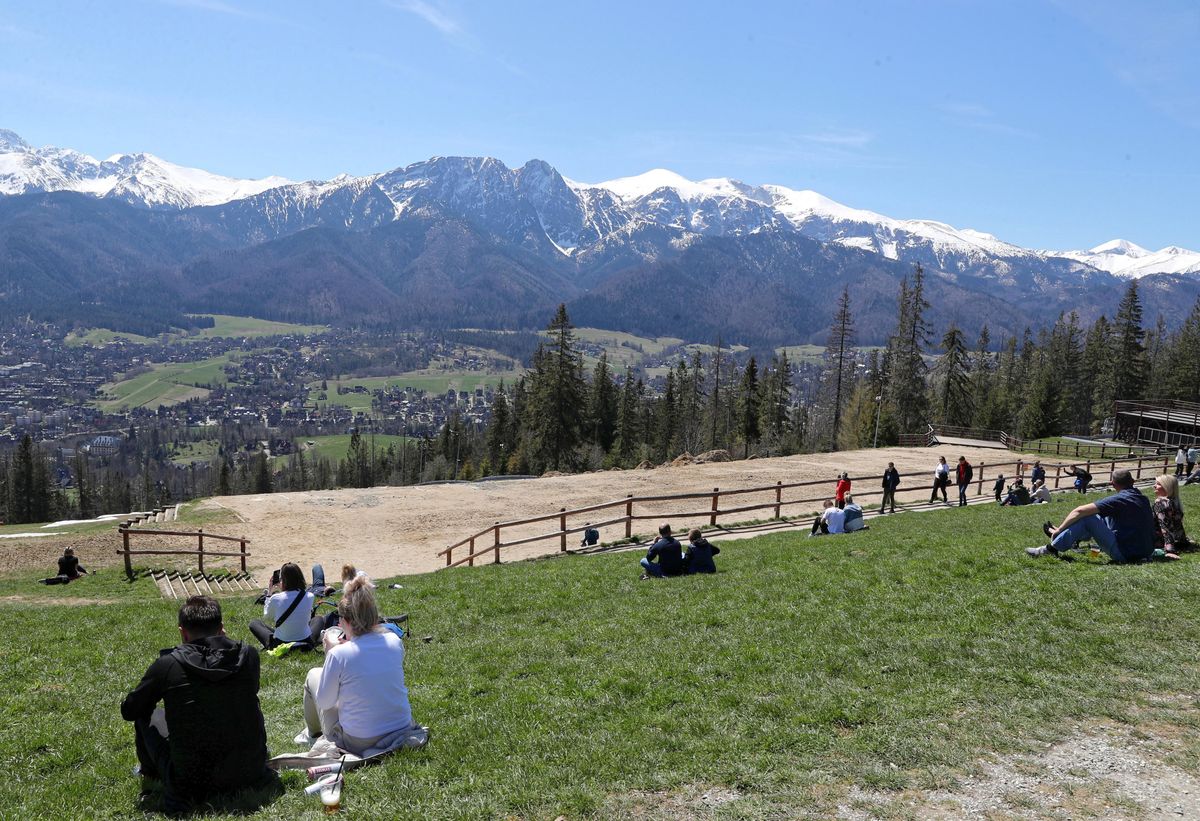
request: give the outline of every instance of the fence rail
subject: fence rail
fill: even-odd
[[[770,509],[772,519],[781,519],[785,508],[800,508],[795,515],[810,512],[816,504],[831,496],[834,481],[822,479],[735,489],[635,497],[631,494],[625,498],[518,520],[500,521],[439,551],[447,568],[462,565],[474,566],[476,560],[490,556],[492,564],[501,563],[501,550],[545,541],[558,540],[559,552],[566,552],[568,536],[582,532],[590,526],[596,528],[624,525],[624,538],[633,538],[633,522],[643,520],[680,519],[707,520],[707,527],[716,527],[720,517]],[[1119,466],[1128,467],[1136,480],[1142,480],[1147,470],[1161,468],[1165,474],[1170,466],[1170,457],[1130,456],[1043,465],[1047,471],[1047,485],[1052,480],[1054,489],[1062,489],[1064,478],[1073,482],[1073,476],[1062,470],[1069,465],[1080,464],[1092,475],[1094,484],[1110,477]],[[994,481],[1001,472],[1012,478],[1027,476],[1033,462],[1018,460],[993,464],[982,462],[974,466],[974,476],[968,486],[976,496],[983,495],[985,481]],[[857,501],[881,500],[883,494],[880,475],[854,478],[858,490],[852,493]],[[634,506],[654,503],[689,502],[703,499],[711,500],[707,509],[680,508],[635,513]],[[748,494],[767,494],[768,500],[723,508],[722,499]],[[570,519],[603,511],[613,511],[618,514],[582,524],[571,523]],[[527,534],[512,531],[554,521],[558,528]],[[910,495],[916,490],[925,491],[919,486],[909,486],[903,492]],[[786,491],[799,491],[794,498],[784,496]],[[512,535],[507,541],[503,537],[506,529]],[[911,502],[908,507],[925,505]]]
[[[244,537],[233,537],[210,533],[206,533],[201,529],[194,531],[179,531],[134,529],[124,525],[117,529],[122,538],[122,546],[116,552],[124,557],[125,572],[130,579],[134,578],[131,559],[132,555],[194,555],[198,557],[198,570],[203,574],[205,557],[239,557],[241,572],[246,572],[247,568],[246,560],[251,554],[247,552],[248,540]],[[130,538],[134,536],[177,537],[195,538],[197,542],[196,549],[186,549],[155,547],[147,549],[132,549]],[[239,552],[205,550],[205,539],[239,543]]]

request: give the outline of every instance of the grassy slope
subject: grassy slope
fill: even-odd
[[[230,354],[192,362],[156,364],[148,371],[130,379],[104,385],[101,390],[113,398],[94,402],[98,407],[104,410],[138,407],[156,407],[160,404],[171,404],[197,392],[197,385],[228,383],[224,369],[232,360]]]
[[[717,577],[637,582],[635,554],[580,557],[401,578],[404,590],[380,589],[385,611],[410,611],[416,634],[435,638],[410,642],[407,672],[416,717],[434,729],[430,748],[350,776],[344,806],[369,817],[612,817],[628,793],[722,784],[747,796],[720,809],[720,817],[790,817],[801,811],[828,811],[846,783],[884,789],[945,786],[982,754],[1065,733],[1071,719],[1101,715],[1127,720],[1144,693],[1194,692],[1199,685],[1194,649],[1200,637],[1200,557],[1128,568],[1024,557],[1020,548],[1038,541],[1038,522],[1061,516],[1079,497],[1023,509],[982,507],[876,519],[867,533],[810,540],[791,534],[724,543]],[[19,817],[134,816],[133,737],[116,708],[158,649],[175,642],[172,604],[156,599],[145,580],[132,586],[108,574],[63,588],[38,588],[25,579],[4,579],[0,594],[45,595],[47,603],[0,601],[23,640],[0,644],[4,723],[12,729],[0,743],[7,777],[0,786],[0,805]],[[301,724],[300,690],[304,672],[317,658],[296,655],[264,662],[262,696],[272,752],[287,750]],[[318,804],[300,793],[301,777],[291,774],[287,793],[262,817],[315,817]],[[256,607],[246,599],[225,601],[229,631],[242,639]],[[47,602],[80,595],[120,601],[114,605],[68,607]],[[1197,510],[1200,493],[1190,487],[1184,503]]]

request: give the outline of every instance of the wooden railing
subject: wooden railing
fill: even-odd
[[[642,520],[682,519],[707,520],[707,527],[717,527],[719,518],[770,509],[772,519],[783,519],[783,509],[805,505],[795,515],[813,512],[817,504],[832,496],[834,480],[823,479],[804,482],[786,483],[739,489],[635,497],[631,495],[621,499],[524,519],[500,521],[438,552],[447,567],[462,565],[474,566],[476,560],[490,555],[491,563],[500,564],[503,549],[553,540],[557,540],[559,552],[567,552],[568,537],[588,529],[623,525],[625,539],[633,538],[633,522]],[[1097,486],[1121,466],[1128,466],[1137,481],[1143,479],[1146,470],[1162,468],[1165,473],[1169,465],[1169,458],[1141,456],[1082,462]],[[993,481],[1001,472],[1010,478],[1027,476],[1033,463],[1023,460],[988,465],[983,462],[975,465],[971,485],[976,496],[984,495],[984,482]],[[859,502],[882,499],[881,475],[853,478],[855,500]],[[635,505],[698,501],[709,501],[707,508],[689,509],[682,507],[648,513],[634,511]],[[1073,481],[1071,475],[1063,472],[1066,463],[1044,465],[1047,471],[1047,485],[1052,480],[1054,489],[1061,489],[1063,480]],[[722,507],[722,499],[761,493],[769,497],[765,502]],[[530,535],[512,534],[516,537],[505,541],[504,532],[554,522],[554,528]],[[910,497],[915,493],[924,494],[929,485],[910,485],[900,492]],[[607,512],[618,513],[599,520],[588,519],[584,524],[575,524],[581,516]],[[929,503],[909,501],[905,509],[921,509],[930,507]],[[785,491],[802,491],[793,498],[785,498]],[[467,555],[453,555],[463,548]],[[926,479],[932,484],[932,472]],[[805,496],[805,490],[817,493]]]
[[[126,574],[130,579],[134,577],[131,559],[131,555],[194,555],[198,557],[198,569],[203,574],[205,557],[240,557],[240,568],[244,573],[247,569],[246,558],[252,555],[246,551],[248,540],[244,537],[233,537],[207,533],[201,529],[193,531],[143,530],[129,528],[123,525],[118,530],[122,537],[123,546],[117,550],[118,554],[123,555]],[[197,544],[196,549],[171,549],[165,548],[131,549],[131,536],[182,537],[196,538]],[[240,548],[238,552],[229,552],[205,550],[205,539],[239,543]]]
[[[1019,440],[1014,440],[1016,445],[1007,445],[1012,449],[1025,452],[1077,458],[1094,458],[1102,461],[1110,455],[1124,457],[1156,455],[1157,449],[1123,443],[1115,443],[1102,442],[1097,445],[1081,442],[1023,442]]]

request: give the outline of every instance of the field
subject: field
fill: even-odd
[[[187,465],[193,462],[211,462],[218,456],[219,443],[215,438],[190,442],[182,442],[173,448],[169,454],[170,460],[176,464]]]
[[[402,590],[379,587],[384,612],[409,612],[416,639],[407,642],[406,674],[416,719],[433,728],[430,746],[349,775],[344,810],[376,818],[914,818],[1196,817],[1200,762],[1199,670],[1193,650],[1200,635],[1200,557],[1120,569],[1084,556],[1071,563],[1023,556],[1042,519],[1062,516],[1076,498],[1066,496],[1047,506],[1013,509],[984,506],[874,519],[866,533],[809,540],[796,532],[723,543],[717,576],[638,582],[633,553],[581,556],[401,577]],[[54,720],[24,721],[0,743],[10,776],[0,786],[0,803],[12,817],[139,817],[131,731],[115,708],[157,651],[175,643],[174,609],[143,579],[131,584],[107,570],[66,587],[40,588],[29,571],[0,577],[0,611],[22,626],[24,641],[0,646],[6,717],[54,716]],[[320,656],[295,654],[263,661],[261,696],[272,754],[295,749],[303,676]],[[302,795],[303,774],[288,772],[285,795],[249,817],[317,817],[318,803]],[[226,629],[247,640],[246,623],[260,611],[247,597],[224,600]],[[1186,487],[1185,504],[1196,510],[1200,492]]]
[[[318,325],[304,325],[228,315],[206,314],[196,316],[211,316],[214,320],[214,327],[185,332],[177,330],[165,336],[172,341],[198,341],[220,337],[243,338],[255,338],[267,336],[291,334],[313,334],[322,333],[329,330],[328,326]],[[117,339],[123,339],[136,344],[153,344],[158,338],[101,328],[97,328],[81,333],[70,333],[64,343],[72,347],[84,345],[103,346]]]
[[[320,401],[330,405],[341,405],[351,409],[367,412],[371,410],[373,397],[372,391],[389,387],[410,387],[432,394],[443,394],[452,388],[457,391],[473,392],[477,387],[490,385],[494,387],[502,383],[511,384],[519,378],[520,371],[489,372],[458,370],[435,370],[429,369],[382,377],[353,378],[340,380],[327,380],[327,398],[323,400],[316,399],[321,392],[319,382],[309,385],[309,400],[314,403]],[[361,386],[367,388],[368,393],[350,393],[338,395],[336,389],[338,385],[348,387]]]
[[[232,361],[230,354],[194,362],[154,364],[149,371],[126,380],[102,386],[101,391],[107,398],[98,400],[94,403],[102,409],[108,411],[139,407],[153,407],[175,404],[190,398],[202,397],[207,394],[207,390],[198,386],[207,384],[222,385],[228,382],[223,368]]]
[[[348,435],[333,435],[315,436],[296,441],[306,457],[327,459],[334,462],[345,458],[352,436]],[[405,436],[377,434],[373,436],[368,433],[362,437],[370,449],[373,440],[376,450],[385,450],[392,444],[398,445],[405,440]],[[279,456],[278,459],[286,460],[288,456]]]

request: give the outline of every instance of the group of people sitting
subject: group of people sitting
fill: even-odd
[[[648,549],[646,554],[640,561],[641,572],[640,580],[695,574],[709,574],[716,573],[714,556],[720,554],[720,549],[705,539],[699,529],[692,529],[689,534],[689,543],[686,551],[673,534],[669,524],[664,524],[658,529],[659,536]]]
[[[1113,472],[1111,480],[1114,493],[1097,501],[1075,507],[1056,528],[1049,520],[1043,524],[1043,531],[1050,541],[1043,545],[1027,548],[1026,553],[1031,556],[1052,555],[1061,557],[1082,542],[1090,540],[1115,563],[1146,561],[1159,555],[1164,558],[1177,558],[1181,551],[1196,549],[1188,538],[1183,527],[1184,510],[1179,495],[1178,477],[1167,475],[1160,476],[1155,479],[1153,503],[1134,487],[1134,479],[1129,470],[1121,469]]]
[[[865,522],[862,507],[855,502],[852,494],[846,493],[842,500],[843,504],[839,507],[833,499],[828,499],[823,502],[823,510],[814,521],[809,536],[847,533],[869,529]]]
[[[165,810],[177,813],[217,795],[267,786],[276,776],[267,766],[266,730],[258,698],[260,671],[259,655],[253,646],[227,636],[219,603],[210,596],[192,596],[180,607],[178,621],[181,644],[163,652],[121,704],[122,717],[134,723],[140,775],[161,782]],[[404,646],[400,636],[381,619],[372,580],[349,565],[343,568],[343,587],[334,614],[316,614],[314,591],[306,586],[299,567],[289,562],[279,570],[280,591],[267,597],[263,614],[274,626],[256,619],[249,629],[267,649],[289,641],[325,649],[324,664],[309,671],[300,690],[305,727],[295,741],[306,746],[323,737],[332,748],[364,757],[398,748],[424,729],[413,722],[403,670]]]

